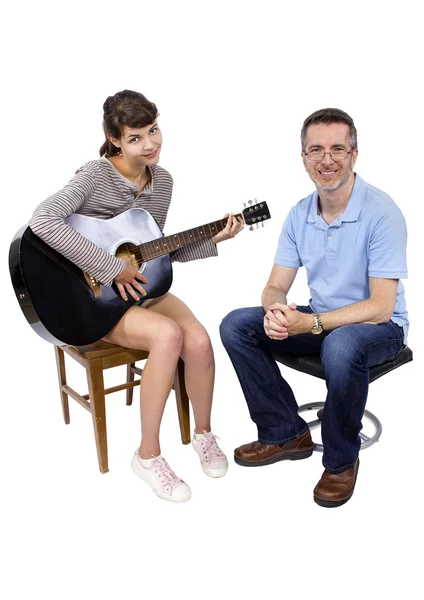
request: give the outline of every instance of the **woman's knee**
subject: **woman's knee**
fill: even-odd
[[[202,325],[198,324],[195,328],[185,333],[183,344],[183,358],[192,360],[210,365],[212,363],[214,358],[212,346],[208,333]]]
[[[160,325],[157,330],[154,341],[152,339],[152,347],[157,347],[166,352],[174,354],[175,353],[180,354],[183,346],[183,332],[178,324],[170,319],[165,319]]]

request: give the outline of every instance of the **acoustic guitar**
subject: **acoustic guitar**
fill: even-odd
[[[110,287],[102,284],[89,274],[85,273],[75,265],[40,239],[28,226],[24,226],[16,234],[11,244],[9,255],[9,268],[15,293],[24,315],[33,329],[46,340],[57,345],[84,345],[92,343],[104,337],[136,301],[130,295],[127,301],[123,300],[115,284]],[[73,228],[107,252],[120,258],[131,257],[134,265],[148,280],[148,284],[142,284],[147,294],[142,300],[161,296],[169,290],[172,282],[172,269],[170,253],[200,240],[212,237],[225,228],[227,222],[226,218],[169,236],[164,236],[153,217],[145,209],[131,209],[111,219],[105,220],[74,214],[66,220]],[[240,214],[251,229],[271,217],[266,202],[260,202],[249,206]]]

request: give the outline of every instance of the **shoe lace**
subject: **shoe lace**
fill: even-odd
[[[157,457],[152,455],[155,460],[153,461],[152,465],[162,484],[165,490],[171,491],[180,483],[182,483],[182,481],[174,472],[170,467],[166,460],[162,457]]]
[[[216,440],[220,438],[211,432],[203,431],[204,438],[202,441],[203,450],[206,460],[211,463],[215,459],[219,459],[223,458],[226,459],[226,457],[222,450],[219,447]]]

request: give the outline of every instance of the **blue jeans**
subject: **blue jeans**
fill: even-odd
[[[360,445],[359,433],[362,427],[361,419],[364,413],[369,383],[369,367],[383,363],[396,357],[403,347],[403,328],[391,321],[376,325],[362,323],[347,325],[319,335],[307,334],[291,336],[284,340],[271,340],[266,334],[263,327],[264,311],[262,307],[235,309],[223,319],[220,330],[222,342],[228,353],[238,377],[247,402],[251,418],[257,424],[259,441],[264,444],[282,444],[298,437],[308,430],[308,424],[297,414],[298,406],[291,388],[284,378],[271,354],[273,348],[284,352],[302,355],[311,354],[320,355],[325,372],[327,395],[322,419],[323,465],[329,471],[334,473],[341,472],[353,466],[358,456]],[[311,308],[299,306],[297,310],[311,313]]]

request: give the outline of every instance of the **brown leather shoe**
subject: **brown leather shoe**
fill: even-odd
[[[314,490],[314,501],[321,506],[326,507],[337,507],[342,505],[350,499],[354,491],[359,465],[359,457],[354,465],[355,466],[340,473],[331,473],[325,470],[320,480]]]
[[[244,466],[261,466],[271,464],[283,460],[297,460],[306,458],[312,455],[314,444],[308,429],[304,434],[292,441],[283,444],[269,445],[263,444],[257,441],[236,448],[234,452],[234,459],[237,464]]]

